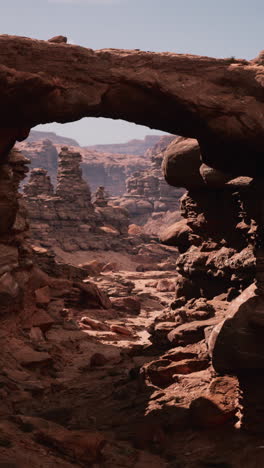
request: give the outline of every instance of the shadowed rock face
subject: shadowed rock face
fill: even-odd
[[[261,60],[252,61],[223,59],[168,53],[157,53],[128,50],[108,49],[96,51],[66,44],[58,44],[4,35],[0,37],[0,92],[2,111],[2,126],[16,127],[22,124],[31,127],[37,124],[54,121],[63,122],[77,120],[85,116],[99,116],[122,119],[177,134],[198,139],[203,159],[206,164],[233,174],[251,176],[263,171],[262,157],[264,142],[263,94],[264,70]]]

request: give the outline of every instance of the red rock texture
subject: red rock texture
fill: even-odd
[[[41,122],[57,121],[62,122],[76,120],[86,116],[99,115],[112,118],[120,118],[169,132],[198,139],[204,163],[237,175],[257,175],[262,166],[263,122],[259,117],[263,111],[263,104],[260,97],[263,91],[263,69],[261,60],[252,61],[223,59],[168,53],[157,53],[108,49],[96,51],[66,44],[57,44],[5,35],[0,37],[1,49],[1,80],[0,93],[2,98],[3,118],[3,126],[16,127],[23,122],[25,127],[31,127]],[[74,65],[77,59],[81,66],[79,70]],[[138,109],[144,107],[144,113],[139,113]]]
[[[262,179],[263,127],[262,114],[263,54],[251,62],[237,60],[113,50],[94,51],[64,44],[1,36],[0,94],[2,98],[4,124],[9,126],[1,150],[0,185],[1,243],[0,303],[4,326],[1,332],[0,439],[4,465],[21,459],[22,468],[29,452],[34,466],[72,466],[103,461],[105,468],[120,467],[168,466],[168,459],[180,466],[241,466],[251,458],[259,466],[263,466],[263,456],[260,452],[262,437],[239,431],[240,426],[263,435],[263,363],[262,340],[264,283],[263,276],[263,183]],[[96,283],[47,275],[33,265],[33,252],[28,242],[26,210],[17,191],[28,161],[17,154],[6,155],[10,145],[27,134],[19,131],[41,121],[77,119],[85,115],[102,115],[106,117],[123,118],[199,139],[200,151],[196,142],[180,139],[172,143],[164,164],[165,175],[172,185],[189,188],[180,203],[185,220],[164,235],[165,242],[180,246],[181,254],[177,260],[175,278],[176,297],[173,304],[168,271],[124,273],[104,272],[96,279]],[[89,188],[82,179],[79,167],[80,155],[75,153],[72,159],[64,148],[58,186],[62,220],[70,216],[69,202],[77,202],[79,211],[93,212]],[[137,251],[140,257],[154,264],[164,252],[159,245],[149,243]],[[46,204],[50,193],[50,186],[43,172],[39,174]],[[127,298],[137,294],[140,304],[135,315]],[[86,268],[68,269],[69,274],[82,276]],[[114,309],[105,291],[112,297],[123,298]],[[142,463],[140,448],[151,458]],[[232,373],[238,377],[217,375],[216,371]],[[117,226],[103,226],[109,232],[115,233]],[[78,181],[75,197],[71,190],[74,181]],[[245,288],[256,278],[256,287]],[[150,450],[161,455],[153,459]],[[188,179],[188,163],[193,171]],[[32,185],[28,193],[35,195]]]
[[[143,140],[135,139],[131,140],[125,143],[113,144],[97,144],[84,147],[90,151],[96,150],[96,152],[105,153],[119,154],[126,155],[124,154],[132,155],[136,155],[136,156],[140,155],[144,156],[147,150],[152,147],[159,143],[161,137],[158,135],[147,135]]]
[[[29,182],[24,187],[24,194],[28,209],[31,222],[32,239],[39,246],[53,248],[58,246],[65,251],[72,252],[77,250],[102,249],[115,248],[114,244],[118,243],[115,238],[120,234],[126,235],[128,227],[128,217],[126,212],[120,208],[106,205],[102,207],[96,207],[92,204],[90,188],[82,176],[82,172],[80,168],[81,154],[63,147],[59,155],[58,173],[56,191],[53,187],[46,170],[37,167],[31,171]]]
[[[126,179],[135,171],[143,171],[149,167],[149,157],[144,157],[137,154],[121,153],[100,152],[94,149],[86,148],[82,148],[76,144],[70,143],[70,151],[81,153],[82,159],[81,166],[84,178],[89,184],[93,193],[99,186],[104,186],[111,196],[122,196],[126,189]],[[31,168],[42,168],[47,170],[53,184],[56,185],[57,172],[58,166],[58,156],[64,143],[59,143],[56,139],[53,141],[43,138],[36,141],[28,139],[27,141],[17,144],[17,148],[27,157],[31,160]]]

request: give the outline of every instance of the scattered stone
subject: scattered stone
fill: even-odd
[[[160,279],[158,282],[156,287],[157,291],[162,292],[171,292],[175,291],[175,281],[173,280],[164,279]]]
[[[190,344],[195,343],[204,339],[204,329],[209,326],[217,323],[217,319],[212,318],[204,321],[195,321],[181,325],[170,332],[169,331],[168,338],[169,342],[174,346],[180,345],[183,346]]]
[[[141,309],[141,304],[140,300],[136,297],[129,296],[125,296],[123,297],[112,297],[111,300],[112,305],[114,309],[118,310],[124,313],[130,313],[134,315],[140,314],[139,313]]]
[[[92,319],[89,317],[85,316],[81,318],[81,323],[85,323],[83,324],[88,325],[92,328],[90,329],[99,330],[108,330],[109,328],[108,326],[101,322],[97,320],[93,319]]]
[[[114,324],[110,326],[110,330],[116,333],[123,335],[129,336],[133,336],[133,332],[127,328],[126,327]]]

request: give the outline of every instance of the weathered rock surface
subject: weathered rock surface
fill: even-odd
[[[104,186],[111,196],[122,196],[126,189],[126,179],[132,175],[136,170],[142,171],[148,168],[149,164],[149,157],[143,157],[143,155],[126,153],[112,153],[109,151],[99,151],[90,147],[82,148],[76,143],[70,141],[70,151],[80,153],[82,157],[81,167],[84,180],[88,183],[93,193],[99,186]],[[36,168],[40,167],[47,170],[53,184],[56,185],[57,180],[58,159],[58,155],[64,145],[64,137],[52,138],[48,138],[49,134],[47,134],[47,138],[43,138],[41,132],[37,132],[37,136],[39,136],[43,139],[35,140],[26,139],[28,140],[17,144],[17,148],[27,157],[31,160],[31,167]],[[68,146],[67,142],[67,138],[65,138],[66,145]],[[151,139],[148,144],[152,143]]]
[[[4,262],[0,278],[1,310],[6,325],[1,333],[0,444],[4,452],[3,464],[20,460],[22,465],[30,452],[34,466],[71,466],[99,460],[102,455],[104,467],[168,466],[168,459],[180,466],[243,466],[244,461],[252,460],[262,467],[261,438],[238,430],[240,426],[263,433],[263,357],[261,329],[263,324],[263,179],[263,122],[262,116],[263,66],[262,56],[251,62],[237,60],[113,50],[93,51],[58,43],[47,43],[3,36],[0,40],[2,61],[0,87],[3,104],[3,123],[11,127],[0,133],[1,177],[0,208],[4,221],[1,227],[1,242]],[[141,265],[129,275],[115,270],[113,265],[96,276],[96,283],[49,276],[33,266],[31,248],[27,241],[25,211],[17,193],[18,183],[25,174],[26,161],[16,155],[7,160],[8,151],[15,141],[25,137],[30,126],[40,121],[71,120],[86,115],[99,115],[130,120],[195,138],[200,142],[201,160],[196,143],[180,139],[174,143],[163,170],[171,184],[189,188],[180,203],[185,222],[165,234],[165,242],[180,246],[181,254],[177,260],[177,275],[163,269],[145,272]],[[79,168],[80,156],[66,153],[59,172],[58,194],[50,194],[50,185],[40,173],[45,202],[59,200],[59,219],[65,221],[76,221],[69,204],[76,202],[70,188],[78,181],[76,200],[80,213],[96,217],[87,185],[82,181]],[[153,263],[161,259],[161,247],[151,242],[137,251],[138,257]],[[142,448],[146,453],[151,450],[162,455],[142,462]],[[140,302],[136,315],[127,299],[137,295]],[[190,180],[185,170],[194,153],[195,159]],[[82,276],[85,266],[81,268],[69,268],[69,274]],[[102,225],[110,235],[117,235],[118,227]],[[176,299],[170,288],[172,274],[176,279]],[[215,371],[235,373],[237,377],[216,375]],[[114,308],[106,293],[118,300]],[[49,425],[49,421],[59,423],[62,428]],[[257,286],[246,289],[255,278]],[[80,63],[80,69],[72,66],[73,61]],[[250,444],[256,451],[246,453]],[[38,199],[35,189],[28,192]]]
[[[164,180],[161,169],[162,160],[168,144],[176,138],[173,136],[163,136],[156,144],[153,148],[149,148],[145,154],[145,158],[150,158],[151,162],[150,168],[140,172],[136,172],[130,177],[126,181],[127,190],[123,197],[117,200],[118,205],[128,210],[132,221],[137,225],[144,225],[144,231],[148,234],[156,234],[161,226],[170,222],[170,218],[176,217],[179,210],[179,198],[184,193],[182,189],[171,188]]]
[[[168,148],[164,161],[163,168],[165,175],[169,174],[169,182],[175,186],[184,185],[190,190],[182,196],[181,203],[181,212],[184,219],[170,226],[161,233],[160,238],[165,244],[177,246],[181,254],[177,261],[177,269],[183,278],[177,282],[181,287],[176,287],[177,297],[184,296],[182,288],[183,284],[189,285],[188,299],[201,296],[211,299],[218,294],[227,293],[230,287],[238,294],[252,282],[255,274],[255,258],[253,252],[254,231],[252,225],[246,214],[246,204],[243,208],[245,195],[243,191],[237,192],[239,186],[232,188],[229,177],[223,177],[216,169],[211,169],[210,176],[206,175],[200,158],[198,145],[192,140],[178,138]],[[188,177],[188,165],[191,166],[192,176]],[[179,164],[177,171],[173,169],[175,163]],[[196,166],[191,162],[195,154]]]
[[[208,344],[211,355],[214,368],[221,373],[244,373],[250,371],[256,372],[258,370],[262,370],[264,366],[264,357],[262,333],[262,328],[264,324],[263,301],[256,293],[254,285],[251,285],[238,297],[231,303],[224,321],[220,323],[215,327],[210,335]]]
[[[257,175],[262,171],[263,121],[259,116],[263,114],[263,104],[260,97],[263,91],[263,71],[261,63],[256,61],[221,59],[169,53],[157,53],[108,49],[95,51],[77,46],[52,43],[4,35],[0,37],[1,45],[1,94],[4,119],[2,124],[11,128],[26,122],[26,126],[31,127],[41,122],[55,121],[62,122],[76,120],[90,115],[124,119],[169,132],[198,139],[200,145],[203,161],[207,164],[235,175]],[[83,65],[77,71],[74,66],[76,59]],[[144,106],[144,113],[137,112]],[[20,58],[17,62],[18,49]]]
[[[127,235],[128,223],[128,216],[124,210],[106,205],[102,207],[95,208],[91,200],[91,193],[88,184],[84,181],[80,167],[81,157],[80,153],[71,151],[67,147],[63,147],[59,155],[58,176],[56,190],[55,192],[46,171],[38,168],[32,170],[28,184],[24,186],[24,193],[28,208],[31,225],[32,237],[36,245],[53,248],[58,246],[65,251],[72,252],[76,250],[103,249],[115,248],[116,243],[115,236],[121,234]]]
[[[156,145],[160,140],[160,135],[146,135],[145,139],[134,139],[129,141],[125,143],[105,144],[100,144],[88,146],[84,147],[90,151],[94,151],[101,153],[108,153],[125,155],[125,154],[138,156],[139,155],[144,156],[147,150],[152,147]]]
[[[78,142],[74,139],[63,136],[61,136],[53,132],[41,131],[35,130],[31,130],[29,135],[26,141],[26,143],[30,143],[37,142],[45,140],[49,140],[51,143],[56,144],[60,144],[64,146],[79,146]]]

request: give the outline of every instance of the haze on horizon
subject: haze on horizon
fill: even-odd
[[[45,40],[53,36],[61,34],[68,37],[68,42],[95,49],[108,48],[140,49],[160,52],[167,51],[178,53],[188,53],[218,57],[229,57],[234,56],[238,58],[252,59],[264,48],[263,33],[264,4],[263,0],[224,0],[220,2],[215,0],[204,0],[200,3],[195,0],[125,0],[22,0],[10,0],[1,5],[1,34],[24,36]],[[83,146],[87,145],[124,142],[136,138],[143,138],[147,134],[164,134],[162,132],[119,120],[100,118],[85,118],[80,121],[66,124],[56,124],[40,125],[34,129],[54,132],[75,139]]]

